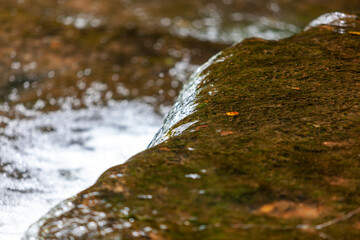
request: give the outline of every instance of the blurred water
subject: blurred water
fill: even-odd
[[[28,119],[10,121],[8,126],[0,138],[0,155],[3,171],[0,175],[0,239],[19,239],[30,224],[37,220],[58,202],[73,195],[94,183],[101,173],[110,167],[124,162],[130,157],[145,148],[157,130],[161,122],[161,116],[154,113],[152,107],[143,103],[122,101],[107,107],[93,107],[88,109],[78,110],[59,111],[46,114],[31,111],[27,111]]]

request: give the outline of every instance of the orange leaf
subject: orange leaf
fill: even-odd
[[[170,151],[170,149],[165,147],[163,147],[158,150],[166,151]]]
[[[348,33],[352,34],[353,35],[359,35],[360,37],[360,32],[356,31],[349,31]]]
[[[226,115],[229,116],[236,116],[240,114],[237,112],[227,112]]]
[[[259,210],[260,213],[268,213],[272,212],[275,208],[276,207],[275,204],[267,204],[262,206],[261,206]]]
[[[232,135],[234,133],[231,131],[221,131],[220,134],[222,136]]]

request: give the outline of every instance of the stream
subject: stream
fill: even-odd
[[[30,224],[47,212],[50,208],[63,199],[71,196],[93,184],[102,172],[112,166],[123,163],[130,157],[146,147],[161,123],[161,116],[154,113],[151,107],[143,103],[122,101],[107,107],[86,109],[75,111],[60,111],[47,114],[39,114],[35,112],[28,113],[33,118],[24,120],[12,120],[6,129],[5,136],[0,138],[1,149],[0,154],[5,173],[0,175],[0,230],[1,228],[0,239],[19,239]],[[8,139],[16,135],[16,139]]]

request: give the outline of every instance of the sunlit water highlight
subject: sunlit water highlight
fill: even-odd
[[[60,111],[47,114],[41,114],[37,112],[27,112],[28,119],[18,120],[11,120],[0,139],[0,156],[4,171],[0,176],[0,239],[20,239],[23,234],[30,224],[36,221],[58,202],[75,194],[94,183],[101,173],[110,167],[124,162],[131,156],[144,149],[160,126],[162,117],[154,113],[153,108],[143,103],[123,101],[119,103],[115,103],[108,107],[96,107],[75,111]]]

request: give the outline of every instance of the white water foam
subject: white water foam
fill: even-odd
[[[353,14],[347,14],[339,12],[330,12],[332,13],[327,13],[320,16],[314,20],[309,23],[305,28],[304,30],[306,31],[312,28],[317,27],[321,25],[329,25],[341,27],[346,27],[347,25],[346,21],[342,19],[355,19],[357,15]]]
[[[0,163],[4,171],[0,176],[0,239],[20,239],[28,227],[42,216],[57,203],[92,185],[100,175],[109,167],[123,163],[130,157],[145,148],[160,126],[162,117],[154,113],[153,108],[143,103],[122,101],[107,107],[92,107],[88,109],[61,111],[43,114],[34,111],[29,119],[17,120],[7,120],[9,125],[5,128],[0,136]]]

